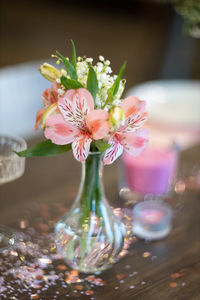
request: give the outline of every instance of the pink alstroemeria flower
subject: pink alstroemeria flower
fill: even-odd
[[[142,152],[145,147],[148,140],[148,131],[145,129],[139,129],[143,124],[146,120],[147,113],[145,111],[145,101],[140,101],[137,97],[131,96],[123,100],[120,105],[125,115],[125,124],[120,126],[120,128],[112,133],[108,142],[111,146],[107,150],[104,157],[104,164],[111,164],[122,154],[123,150],[127,151],[130,155],[137,156]]]
[[[68,90],[63,96],[58,99],[58,107],[61,114],[57,114],[49,116],[46,123],[46,128],[44,133],[46,138],[51,140],[54,144],[62,145],[72,143],[72,147],[73,153],[76,159],[81,162],[87,158],[92,140],[96,140],[104,138],[108,133],[110,128],[109,121],[109,114],[104,110],[99,109],[94,111],[94,101],[92,96],[89,91],[84,88],[81,88],[76,90],[74,89]]]
[[[48,88],[43,92],[42,96],[41,96],[44,107],[45,108],[42,108],[37,111],[35,124],[34,129],[35,132],[37,130],[39,125],[41,121],[42,116],[47,108],[58,101],[58,93],[57,88],[55,83],[53,83],[51,87],[52,88]]]

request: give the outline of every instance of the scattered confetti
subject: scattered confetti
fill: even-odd
[[[187,284],[184,282],[183,281],[181,285],[184,286]]]
[[[65,265],[58,265],[56,268],[59,270],[63,271],[67,270],[67,266]]]
[[[119,274],[115,276],[117,277],[116,278],[119,280],[124,279],[126,276],[126,274]]]
[[[143,255],[144,258],[146,258],[152,255],[151,254],[150,252],[144,252]]]
[[[39,295],[37,294],[32,294],[31,297],[31,299],[39,299]]]
[[[93,281],[95,278],[95,276],[93,275],[91,275],[85,278],[89,281]]]
[[[153,260],[157,259],[157,256],[153,256],[152,255],[151,260]]]
[[[28,295],[27,299],[46,299],[47,292],[56,286],[60,289],[55,291],[53,296],[52,294],[52,299],[58,299],[61,295],[61,289],[63,297],[67,297],[71,299],[75,297],[74,292],[78,300],[78,295],[88,295],[90,300],[94,299],[95,288],[99,286],[106,286],[107,282],[102,279],[100,275],[87,275],[81,274],[76,270],[72,270],[67,266],[62,258],[56,251],[54,236],[51,232],[55,224],[55,220],[49,221],[50,216],[44,220],[38,213],[35,219],[36,224],[30,225],[29,220],[21,219],[18,225],[23,231],[19,243],[10,250],[0,254],[0,270],[2,275],[0,277],[0,292],[3,299],[21,299],[24,295]],[[128,253],[130,245],[137,240],[133,235],[132,230],[132,209],[114,209],[115,214],[124,222],[126,230],[125,244],[119,256],[122,257]],[[124,272],[116,275],[119,285],[113,288],[118,291],[124,282],[127,278],[135,276],[139,273],[134,270],[131,264],[124,265]],[[147,251],[141,254],[144,258],[151,257],[152,260],[158,258]],[[182,272],[171,274],[171,278],[174,279],[181,277]],[[133,289],[137,287],[132,284],[128,288]],[[142,280],[141,285],[147,283]],[[185,285],[184,281],[181,286]],[[50,213],[51,210],[47,208]],[[43,214],[46,208],[43,210]]]
[[[175,282],[170,282],[169,285],[172,289],[173,288],[177,287],[178,284]]]
[[[130,272],[129,277],[132,277],[138,274],[138,273],[139,272],[135,271],[131,273]]]
[[[91,295],[95,294],[94,293],[94,291],[92,290],[88,290],[84,292],[86,293],[85,294],[90,296]]]
[[[76,270],[71,270],[69,274],[70,274],[70,276],[74,277],[78,276],[79,272]]]
[[[20,220],[19,226],[21,229],[25,229],[27,226],[27,221],[22,219],[23,220]]]
[[[171,276],[169,276],[173,279],[176,279],[181,277],[184,276],[184,273],[180,272],[175,273],[171,274]]]
[[[84,290],[83,289],[83,286],[81,285],[76,285],[75,288],[80,291]]]
[[[180,180],[176,182],[175,187],[174,189],[177,194],[183,194],[185,192],[186,186],[185,182],[182,180]]]
[[[126,269],[130,269],[131,267],[131,265],[126,265],[125,267]]]
[[[136,287],[133,285],[132,285],[128,288],[133,289]]]

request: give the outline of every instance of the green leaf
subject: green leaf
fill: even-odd
[[[98,82],[97,78],[96,73],[91,65],[89,68],[87,83],[87,89],[89,90],[93,97],[93,98],[95,102],[97,91],[98,93]]]
[[[67,78],[64,76],[62,76],[61,79],[61,84],[67,89],[77,89],[82,87],[82,85],[79,81]]]
[[[77,76],[75,66],[74,68],[73,64],[70,63],[70,61],[57,51],[56,52],[58,56],[62,61],[65,66],[66,69],[71,78],[71,79],[76,80],[77,80]]]
[[[115,96],[117,94],[119,87],[123,72],[126,66],[126,62],[125,61],[121,68],[119,73],[114,83],[112,88],[113,90],[113,96]]]
[[[76,50],[75,45],[73,41],[74,40],[71,40],[72,46],[72,55],[71,62],[74,67],[75,69],[76,67]]]
[[[44,141],[39,143],[23,151],[19,152],[15,152],[18,156],[23,157],[43,156],[52,156],[56,155],[61,154],[70,150],[71,150],[71,144],[63,145],[57,145],[51,142],[51,140],[46,140]]]
[[[126,66],[126,62],[124,62],[116,79],[112,86],[108,91],[108,96],[105,103],[104,108],[108,103],[112,103],[113,99],[113,95],[114,96],[117,94],[119,87],[123,72]]]
[[[111,145],[107,143],[102,139],[100,140],[98,140],[94,142],[94,143],[98,150],[102,153],[108,149],[108,147],[109,149]]]

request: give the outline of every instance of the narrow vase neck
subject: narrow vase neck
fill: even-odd
[[[101,184],[103,170],[103,166],[102,157],[101,153],[97,152],[91,152],[88,157],[82,164],[82,184],[90,186]]]
[[[98,215],[101,215],[100,209],[102,199],[104,198],[104,192],[102,180],[103,166],[102,156],[101,153],[97,152],[91,152],[86,160],[82,164],[82,177],[79,192],[78,198],[81,203],[81,205],[84,209],[86,214],[85,217],[89,216],[90,212],[93,212]]]

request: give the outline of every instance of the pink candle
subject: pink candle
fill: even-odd
[[[172,149],[166,148],[158,148],[150,146],[138,157],[133,157],[126,153],[125,152],[122,159],[124,164],[124,171],[128,186],[131,190],[143,194],[163,194],[167,192],[173,179],[174,173],[176,169],[177,159],[177,151]]]
[[[162,211],[154,209],[145,209],[147,210],[143,210],[143,212],[141,214],[141,221],[143,221],[145,223],[152,224],[156,224],[161,222],[164,216],[164,213]]]

